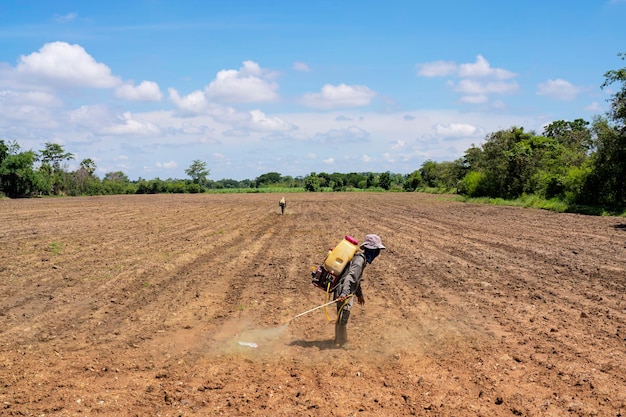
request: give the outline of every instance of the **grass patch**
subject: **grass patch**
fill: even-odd
[[[456,201],[501,206],[508,206],[534,208],[552,211],[562,213],[573,213],[589,215],[626,217],[626,209],[622,208],[608,208],[596,206],[590,206],[571,204],[556,198],[551,199],[547,199],[534,195],[524,195],[518,198],[509,200],[500,198],[490,198],[486,197],[474,198],[470,198],[463,196],[456,197]]]
[[[54,255],[60,255],[62,251],[64,246],[63,243],[55,242],[53,242],[48,244],[47,250],[53,254]]]

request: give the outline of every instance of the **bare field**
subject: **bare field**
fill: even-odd
[[[280,215],[278,194],[114,196],[0,201],[0,415],[7,416],[453,416],[626,416],[626,219],[562,214],[538,210],[465,204],[440,196],[411,193],[305,193],[288,195],[285,215]],[[364,272],[365,306],[354,306],[348,327],[350,343],[348,350],[333,348],[334,327],[322,308],[291,321],[292,316],[323,303],[325,294],[310,284],[310,268],[321,263],[328,248],[348,234],[361,241],[367,233],[378,233],[388,248]]]

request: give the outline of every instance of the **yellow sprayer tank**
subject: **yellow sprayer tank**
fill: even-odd
[[[346,235],[339,244],[329,252],[324,262],[324,268],[330,273],[336,276],[340,275],[343,271],[346,265],[348,264],[355,254],[358,247],[358,241],[351,237]]]

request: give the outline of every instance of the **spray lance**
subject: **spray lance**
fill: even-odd
[[[337,299],[328,302],[310,309],[298,314],[290,319],[289,322],[290,322],[299,317],[319,309],[322,308],[326,307],[332,304],[339,303],[343,303],[342,308],[348,301],[352,296],[352,295],[347,296],[349,297],[341,297]]]
[[[303,312],[296,315],[290,319],[290,322],[295,319],[299,317],[319,309],[335,303],[340,300],[334,300],[321,305],[320,305]]]

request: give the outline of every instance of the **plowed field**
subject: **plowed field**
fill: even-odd
[[[121,196],[0,201],[0,415],[7,416],[536,416],[626,416],[626,219],[562,214],[538,210],[459,203],[446,197],[411,193],[306,193],[288,195],[285,215],[280,214],[278,194]],[[326,294],[310,284],[310,268],[321,263],[327,251],[347,234],[361,241],[367,233],[379,233],[387,249],[364,271],[365,306],[355,305],[348,326],[349,348],[334,348],[333,310],[318,309],[292,320],[293,316],[324,303]]]

